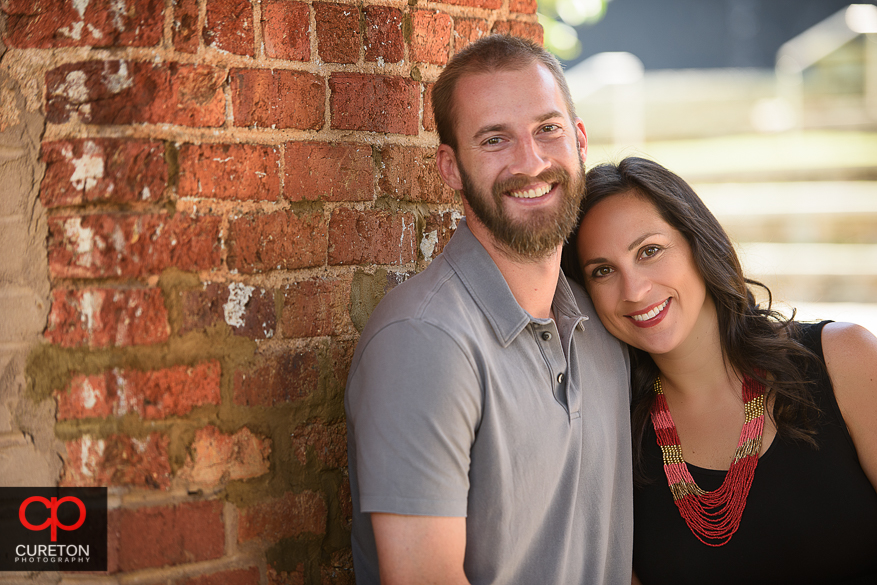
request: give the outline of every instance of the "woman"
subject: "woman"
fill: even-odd
[[[581,224],[564,251],[564,271],[585,286],[606,329],[630,346],[632,369],[632,416],[635,474],[634,574],[643,583],[877,583],[877,338],[859,326],[843,323],[799,324],[757,304],[749,286],[765,287],[745,278],[729,237],[687,183],[660,165],[642,158],[627,158],[617,165],[606,164],[588,171]]]

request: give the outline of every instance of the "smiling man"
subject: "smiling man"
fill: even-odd
[[[436,162],[443,180],[461,194],[466,217],[444,249],[426,270],[390,292],[375,310],[360,339],[352,362],[345,399],[354,519],[352,542],[357,583],[561,584],[630,583],[632,523],[628,364],[625,348],[604,330],[583,290],[567,280],[560,269],[560,247],[575,226],[581,200],[587,140],[557,60],[537,44],[498,34],[475,42],[452,58],[433,88],[433,106],[440,139]]]

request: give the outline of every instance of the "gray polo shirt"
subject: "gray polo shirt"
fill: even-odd
[[[466,517],[467,537],[464,570],[472,584],[558,584],[630,583],[632,556],[632,486],[629,417],[629,363],[625,347],[605,331],[584,291],[561,274],[552,306],[557,320],[533,318],[517,304],[500,271],[463,221],[444,250],[427,269],[390,292],[373,313],[356,348],[346,389],[350,478],[354,510],[352,543],[357,583],[378,583],[378,564],[369,512]]]

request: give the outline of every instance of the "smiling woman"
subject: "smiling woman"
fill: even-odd
[[[606,329],[629,345],[632,365],[632,424],[636,486],[634,497],[634,572],[642,583],[877,583],[877,432],[871,423],[877,415],[877,339],[863,328],[847,323],[800,324],[757,304],[750,288],[763,286],[745,278],[732,244],[717,220],[685,181],[655,162],[630,157],[617,164],[600,165],[587,173],[581,223],[564,250],[563,270],[586,288]]]

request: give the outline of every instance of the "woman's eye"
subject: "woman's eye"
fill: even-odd
[[[645,258],[649,258],[654,256],[660,251],[660,247],[656,246],[647,246],[642,250],[641,257]]]
[[[592,277],[597,278],[606,276],[612,272],[611,268],[607,266],[602,266],[597,268],[592,271]]]

